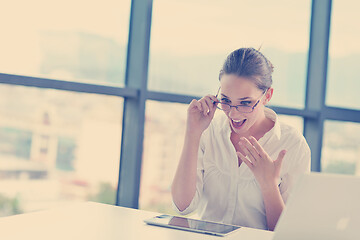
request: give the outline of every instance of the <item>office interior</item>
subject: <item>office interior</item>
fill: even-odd
[[[275,65],[273,78],[274,96],[269,106],[279,114],[280,120],[289,123],[305,136],[312,153],[311,171],[360,176],[360,105],[356,97],[360,88],[358,65],[360,57],[360,29],[359,2],[354,0],[252,1],[155,0],[53,1],[38,0],[21,2],[5,0],[0,18],[1,40],[0,53],[0,217],[42,210],[76,202],[91,201],[170,214],[176,214],[171,203],[170,187],[181,151],[185,128],[187,103],[206,94],[215,94],[219,86],[218,73],[227,54],[238,47],[258,47]]]

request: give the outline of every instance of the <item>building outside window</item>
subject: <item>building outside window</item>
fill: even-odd
[[[187,105],[192,98],[199,98],[207,94],[215,94],[219,86],[218,73],[227,54],[240,47],[258,47],[274,64],[274,95],[270,107],[279,112],[279,118],[304,133],[313,151],[322,156],[311,160],[321,165],[319,171],[355,175],[360,175],[360,127],[360,106],[356,100],[359,74],[356,70],[358,61],[360,33],[358,14],[354,11],[359,4],[355,0],[336,1],[241,1],[230,0],[222,1],[106,0],[101,2],[77,1],[21,1],[21,9],[18,1],[5,0],[0,17],[0,27],[3,33],[0,44],[0,215],[4,216],[48,208],[77,201],[93,201],[121,205],[172,214],[170,187],[180,155],[183,142]],[[310,40],[324,46],[329,42],[329,48],[322,56],[327,65],[324,84],[325,98],[318,110],[309,110],[308,88],[309,81],[309,68],[316,67],[312,60]],[[326,24],[330,29],[330,35],[321,40],[315,39],[311,27],[319,23],[324,8],[331,4],[331,17]],[[122,136],[136,138],[123,132],[130,129],[139,131],[136,146],[140,156],[129,154],[131,148]],[[134,190],[129,205],[123,204],[121,192],[125,186]],[[313,128],[313,136],[308,135],[309,120],[318,123],[319,128]],[[323,141],[319,147],[313,140],[314,135]],[[145,38],[135,38],[142,32]],[[145,72],[140,76],[133,73]]]

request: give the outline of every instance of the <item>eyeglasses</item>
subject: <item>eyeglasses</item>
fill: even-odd
[[[239,112],[244,113],[249,113],[253,112],[255,108],[259,103],[265,95],[265,94],[267,91],[267,88],[253,106],[250,105],[252,103],[249,103],[249,105],[230,105],[231,104],[222,101],[216,102],[213,103],[219,103],[217,106],[217,108],[221,110],[226,112],[231,110],[232,106],[233,107]],[[217,98],[221,87],[220,86],[215,97]],[[247,102],[252,102],[250,101],[245,101]]]

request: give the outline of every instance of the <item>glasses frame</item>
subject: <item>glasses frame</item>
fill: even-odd
[[[231,108],[234,107],[238,112],[243,113],[252,113],[256,107],[262,99],[265,96],[268,89],[269,88],[265,89],[261,96],[251,108],[251,106],[237,105],[231,105],[227,103],[220,103],[220,101],[216,102],[214,102],[214,104],[217,103],[224,105],[224,104],[229,106],[230,108],[227,110],[225,110],[217,106],[216,107],[220,110],[226,112],[231,111]],[[245,111],[240,111],[238,108],[240,107],[244,107],[249,108],[249,111],[243,112]],[[215,96],[217,99],[221,88],[221,85],[218,89],[217,94]]]

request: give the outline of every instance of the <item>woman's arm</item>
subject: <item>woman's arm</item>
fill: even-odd
[[[190,204],[196,192],[197,170],[197,162],[200,140],[202,134],[209,125],[213,118],[215,112],[217,99],[213,96],[207,95],[209,96],[204,97],[198,101],[194,99],[190,104],[188,110],[187,123],[184,144],[177,170],[173,181],[171,190],[174,203],[180,211],[184,211]]]
[[[172,197],[175,204],[180,211],[184,211],[190,204],[195,194],[196,190],[197,159],[200,139],[201,135],[191,132],[187,131],[185,135],[185,140],[179,163],[177,169],[172,185]]]
[[[274,230],[278,220],[285,206],[284,202],[281,195],[278,185],[275,183],[261,189],[265,207],[266,217],[267,221],[268,229],[272,231]]]
[[[280,177],[280,171],[283,159],[286,153],[285,149],[280,152],[276,160],[272,160],[258,142],[255,138],[251,137],[249,139],[241,138],[239,143],[240,147],[246,156],[239,152],[236,153],[242,161],[250,168],[260,186],[264,202],[266,214],[268,229],[273,231],[280,216],[283,210],[285,205],[279,190],[278,184],[278,180]]]

